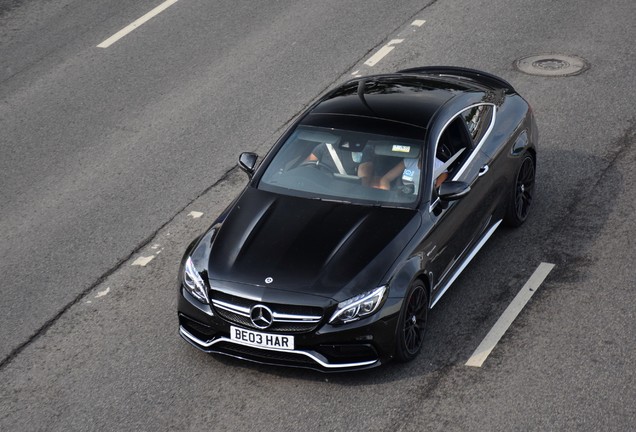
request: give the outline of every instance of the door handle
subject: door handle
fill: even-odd
[[[489,170],[489,166],[486,164],[480,168],[478,176],[480,177],[486,174]]]

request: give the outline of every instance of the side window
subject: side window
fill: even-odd
[[[491,123],[493,116],[493,107],[490,105],[478,105],[480,106],[473,107],[466,110],[461,113],[461,117],[464,121],[468,130],[474,146],[478,145],[486,133]]]
[[[452,158],[454,159],[448,167],[446,172],[452,174],[468,157],[472,150],[472,141],[461,114],[450,123],[442,133],[437,145],[436,158],[446,164]]]
[[[441,134],[436,149],[436,164],[440,165],[440,169],[433,171],[433,185],[441,178],[446,179],[459,179],[463,175],[467,175],[465,171],[476,152],[476,148],[486,135],[494,118],[494,109],[492,105],[482,104],[457,113]],[[433,202],[437,198],[433,189]]]

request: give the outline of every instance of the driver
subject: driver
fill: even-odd
[[[306,160],[311,161],[327,166],[330,170],[341,175],[348,176],[355,176],[360,177],[363,185],[369,185],[373,170],[373,153],[371,148],[361,143],[353,143],[346,141],[340,145],[336,146],[330,143],[321,143],[316,146]]]

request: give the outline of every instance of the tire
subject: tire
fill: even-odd
[[[402,362],[407,362],[412,360],[417,356],[421,349],[426,331],[426,326],[428,314],[428,292],[426,287],[422,281],[416,280],[409,289],[404,301],[398,322],[397,330],[396,359]]]
[[[510,196],[508,200],[504,221],[509,227],[520,227],[527,219],[532,202],[534,198],[535,176],[536,167],[534,157],[530,154],[526,153],[523,157],[521,163],[517,172]]]

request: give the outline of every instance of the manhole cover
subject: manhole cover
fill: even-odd
[[[585,59],[579,57],[559,54],[541,54],[524,57],[515,61],[514,66],[520,71],[532,75],[552,77],[560,77],[576,75],[581,73],[588,69],[589,65]]]

